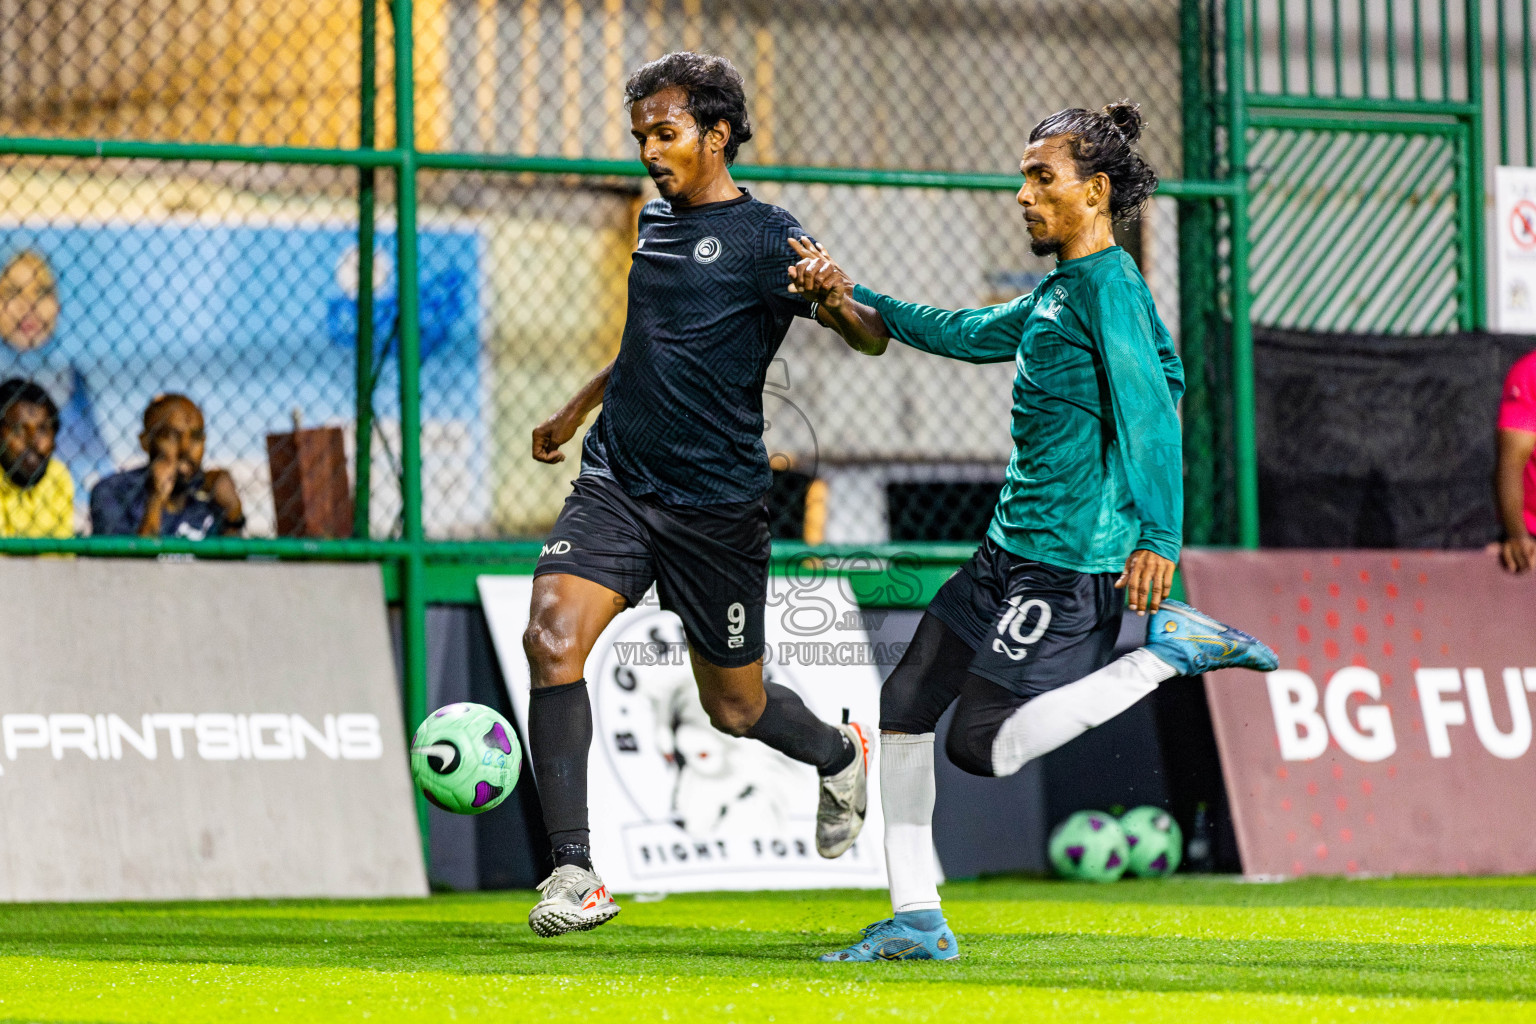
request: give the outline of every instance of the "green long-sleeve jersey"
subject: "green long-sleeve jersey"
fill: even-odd
[[[1117,572],[1137,547],[1177,561],[1182,539],[1182,454],[1176,406],[1184,391],[1182,366],[1143,278],[1124,249],[1113,247],[1084,257],[1060,262],[1029,295],[992,307],[954,311],[899,301],[858,285],[853,297],[879,311],[893,338],[927,352],[975,363],[1016,362],[1011,431],[1014,449],[988,535],[999,545],[1020,557],[1086,573]]]

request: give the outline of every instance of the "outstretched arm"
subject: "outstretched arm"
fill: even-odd
[[[588,414],[602,403],[604,391],[613,368],[611,361],[557,412],[534,428],[532,435],[532,456],[537,461],[554,464],[564,461],[566,455],[559,451],[560,446],[571,439]]]
[[[1034,294],[998,306],[952,311],[926,305],[901,302],[854,284],[820,245],[795,244],[803,259],[790,269],[791,289],[821,304],[818,314],[828,309],[827,325],[839,331],[853,348],[879,355],[889,337],[929,353],[976,363],[1007,362],[1015,359],[1022,335],[1023,322],[1034,309]]]
[[[789,269],[789,292],[802,295],[810,301],[818,303],[817,321],[836,331],[851,348],[864,354],[879,355],[885,351],[891,336],[879,312],[853,298],[854,283],[833,260],[821,244],[792,237],[787,242],[802,260]]]

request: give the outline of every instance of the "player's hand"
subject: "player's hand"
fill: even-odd
[[[535,460],[549,464],[556,464],[565,460],[566,455],[558,449],[575,435],[576,424],[562,412],[554,415],[535,427],[532,433],[532,455]]]
[[[787,240],[792,249],[803,258],[788,270],[790,281],[788,292],[798,294],[829,309],[836,309],[841,305],[844,295],[850,292],[855,284],[836,263],[820,243],[792,237]]]
[[[241,503],[232,477],[229,472],[221,469],[209,469],[204,476],[204,487],[213,502],[220,506],[227,518],[239,520],[241,516]]]
[[[1129,607],[1139,614],[1158,610],[1171,591],[1176,563],[1145,549],[1137,549],[1128,557],[1124,571],[1115,584],[1116,589],[1126,589]]]
[[[173,492],[177,480],[178,462],[174,456],[167,457],[159,453],[152,458],[150,468],[151,497],[161,502],[168,500]]]
[[[1522,537],[1505,540],[1500,546],[1500,562],[1507,571],[1518,574],[1530,571],[1536,564],[1536,538],[1528,535]]]

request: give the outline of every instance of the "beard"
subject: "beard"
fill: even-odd
[[[14,486],[23,489],[29,489],[41,481],[46,472],[49,463],[49,459],[31,460],[19,459],[8,465],[0,466],[6,476]]]
[[[1032,254],[1038,257],[1044,257],[1058,254],[1064,244],[1060,240],[1052,238],[1044,238],[1036,239],[1032,238],[1030,245]]]

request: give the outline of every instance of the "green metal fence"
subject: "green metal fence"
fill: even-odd
[[[197,331],[256,334],[209,406],[209,453],[238,427],[250,444],[285,428],[286,408],[313,409],[344,434],[351,481],[350,538],[279,536],[277,498],[253,500],[247,535],[199,540],[118,536],[0,539],[0,553],[362,560],[380,562],[401,613],[407,720],[425,714],[426,606],[473,599],[476,574],[529,569],[577,459],[555,473],[526,459],[527,430],[612,354],[622,317],[624,265],[645,180],[629,149],[619,87],[633,65],[672,48],[723,51],[745,71],[757,132],[735,177],[794,213],[862,278],[893,293],[958,307],[1002,300],[1028,288],[1046,265],[1030,257],[1011,199],[1024,132],[1050,110],[1134,96],[1149,114],[1145,148],[1165,179],[1148,217],[1127,235],[1180,342],[1191,385],[1185,408],[1188,541],[1256,545],[1258,520],[1252,408],[1252,324],[1409,331],[1482,324],[1481,205],[1485,85],[1498,95],[1497,158],[1530,156],[1530,0],[1358,4],[1315,0],[1105,0],[1093,20],[1054,0],[843,0],[765,5],[689,0],[414,0],[188,5],[155,0],[121,9],[86,2],[0,6],[1,235],[97,252],[89,280],[58,287],[83,309],[154,311],[155,322],[71,324],[75,333],[112,333],[122,388],[85,387],[102,422],[127,424],[150,394],[205,371]],[[813,550],[872,603],[919,605],[971,550],[941,528],[976,511],[952,504],[967,485],[984,493],[1007,456],[1007,367],[944,369],[893,358],[851,363],[808,326],[791,335],[769,413],[787,466],[836,479],[845,498],[822,536],[794,533],[775,548],[781,567]],[[288,331],[293,311],[262,298],[262,281],[333,292],[319,347],[261,345],[260,330]],[[188,294],[234,279],[208,261],[241,261],[243,305],[155,303],[157,287]],[[279,481],[222,450],[247,493],[274,494]],[[335,265],[338,293],[309,250],[335,252],[340,232],[352,251]],[[1368,294],[1404,294],[1425,278],[1433,302],[1366,301]],[[122,425],[104,443],[117,467],[137,443]],[[476,266],[479,285],[455,294],[454,259]],[[917,589],[890,584],[893,560],[923,581]],[[474,322],[460,336],[442,328],[446,310]],[[171,288],[155,273],[178,259],[186,268]],[[1496,35],[1481,46],[1483,8],[1492,4]],[[277,358],[294,360],[281,376],[264,377]]]
[[[1247,84],[1251,193],[1250,256],[1255,282],[1254,321],[1265,325],[1340,332],[1431,333],[1482,326],[1487,320],[1481,275],[1484,183],[1482,133],[1483,52],[1480,3],[1299,3],[1282,0],[1266,5],[1254,1],[1250,9],[1252,54],[1271,47],[1274,59],[1251,64]]]
[[[1219,266],[1228,283],[1194,309],[1194,288],[1185,287],[1183,354],[1193,382],[1185,407],[1190,539],[1209,543],[1257,543],[1257,478],[1251,427],[1251,328],[1255,326],[1344,333],[1417,334],[1488,328],[1487,227],[1491,163],[1533,163],[1532,0],[1233,0],[1185,7],[1185,165],[1244,186],[1230,204],[1181,209],[1184,279],[1199,281]]]

